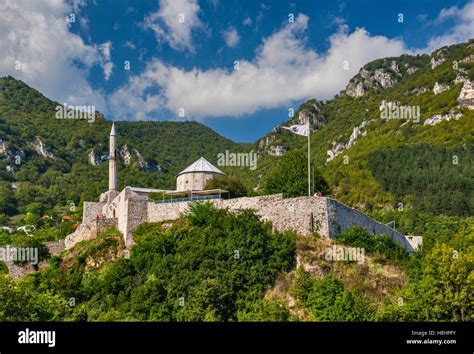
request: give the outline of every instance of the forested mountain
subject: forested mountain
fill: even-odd
[[[419,224],[425,223],[428,216],[443,214],[457,216],[473,215],[474,209],[474,184],[471,179],[474,174],[474,91],[471,83],[474,78],[474,40],[467,43],[442,48],[429,55],[408,56],[379,59],[365,65],[360,71],[334,99],[323,102],[312,99],[300,106],[294,117],[282,125],[303,124],[310,118],[312,130],[311,142],[313,163],[321,172],[331,188],[331,195],[343,202],[370,213],[377,218],[387,222],[401,217],[404,213],[419,213],[398,224],[406,232],[422,232],[409,224],[415,219],[419,219]],[[266,174],[280,157],[293,149],[306,155],[306,140],[278,126],[254,144],[260,153],[258,169],[249,175],[254,185],[262,185]]]

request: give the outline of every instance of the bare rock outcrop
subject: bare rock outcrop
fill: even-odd
[[[320,101],[316,100],[310,100],[301,108],[295,121],[290,124],[306,124],[308,121],[313,129],[317,127],[323,126],[326,122],[326,118],[320,114],[323,105]]]
[[[347,143],[338,143],[335,141],[332,142],[332,146],[330,150],[327,150],[327,158],[326,162],[330,162],[339,155],[345,150],[348,149],[355,144],[360,137],[367,135],[367,131],[363,130],[369,122],[363,121],[358,127],[354,127],[351,135]]]
[[[142,170],[146,172],[159,172],[159,173],[163,172],[162,167],[158,164],[146,160],[137,149],[133,149],[130,151],[129,147],[125,143],[121,148],[119,152],[120,157],[124,160],[126,164],[130,164],[132,157],[132,152],[136,158],[136,165]]]
[[[470,110],[474,109],[474,90],[472,81],[466,80],[468,81],[465,81],[460,93],[458,97],[458,101],[461,108],[467,108]]]
[[[271,147],[267,151],[269,155],[274,156],[280,156],[286,153],[288,150],[287,148],[281,145],[277,145],[273,146],[269,146]]]
[[[463,115],[462,113],[450,113],[448,114],[442,115],[438,114],[426,119],[423,125],[428,126],[426,125],[431,125],[431,126],[435,125],[444,121],[456,120],[460,119]]]
[[[401,74],[398,65],[396,61],[392,61],[386,68],[380,68],[373,71],[370,71],[363,67],[359,72],[349,83],[346,88],[345,93],[352,97],[362,97],[371,87],[379,90],[391,87],[397,83],[402,75]]]
[[[470,54],[472,55],[469,55],[461,60],[461,63],[469,63],[474,62],[474,54]]]
[[[127,165],[131,160],[131,154],[129,149],[126,143],[120,148],[119,153],[120,157],[124,160]]]
[[[437,51],[436,51],[434,55],[432,57],[430,62],[432,70],[433,69],[434,69],[442,64],[446,61],[447,57],[446,49],[441,49]]]
[[[446,91],[450,89],[449,85],[439,84],[441,83],[436,82],[434,86],[432,92],[436,95],[442,92]]]
[[[413,67],[409,67],[407,70],[407,74],[410,75],[414,74],[418,69],[419,68]]]
[[[455,84],[460,83],[465,83],[467,80],[468,82],[467,78],[459,73],[458,73],[454,81]]]
[[[46,158],[53,158],[55,157],[53,153],[47,150],[47,149],[40,137],[36,137],[35,141],[30,143],[29,145],[31,145],[38,154],[39,155]]]
[[[95,154],[94,150],[90,150],[92,151],[88,154],[88,161],[91,165],[96,166],[100,164],[100,158]]]
[[[355,82],[353,83],[349,83],[345,90],[346,94],[350,96],[355,98],[363,96],[366,92],[366,88],[364,86],[363,82]]]

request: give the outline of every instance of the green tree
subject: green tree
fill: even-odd
[[[271,168],[264,180],[264,191],[269,194],[282,193],[286,196],[290,197],[294,197],[307,195],[308,191],[308,176],[307,157],[300,151],[290,151],[282,156],[278,162]],[[320,192],[324,194],[328,194],[330,190],[328,185],[318,170],[315,168],[314,182],[315,192]]]
[[[377,252],[389,259],[393,261],[400,260],[406,260],[409,256],[406,250],[398,243],[393,240],[390,236],[382,234],[369,234],[363,227],[351,227],[336,236],[336,243],[344,244],[365,249],[368,252],[373,253]]]
[[[69,312],[69,307],[66,300],[60,296],[39,292],[27,281],[23,281],[18,284],[9,279],[7,275],[0,274],[0,317],[2,321],[51,321],[63,319]]]
[[[281,301],[269,300],[260,300],[248,306],[248,308],[244,310],[240,310],[237,315],[238,321],[245,322],[288,322],[290,317],[288,309],[285,306]]]
[[[7,184],[5,185],[0,185],[0,214],[12,215],[15,214],[16,210],[16,201],[12,190]]]
[[[46,210],[46,208],[44,204],[38,202],[34,202],[34,203],[29,204],[27,208],[26,207],[25,223],[29,225],[39,225],[41,220],[40,221],[41,216],[43,216]]]
[[[468,317],[472,317],[472,312],[474,309],[474,254],[471,246],[471,252],[466,253],[456,250],[449,246],[444,244],[438,244],[425,259],[423,266],[424,276],[423,282],[430,285],[433,289],[433,294],[436,306],[445,313],[449,313],[452,320],[458,320],[465,321]]]
[[[306,306],[310,312],[312,317],[316,321],[369,321],[373,319],[375,312],[368,299],[366,299],[360,291],[356,291],[350,292],[345,289],[343,283],[332,275],[329,275],[315,282],[313,288],[309,294],[305,303]]]
[[[208,190],[211,189],[223,189],[229,191],[230,198],[236,198],[243,197],[247,195],[247,191],[245,187],[242,183],[237,177],[221,175],[213,178],[207,182],[204,189]]]
[[[229,319],[233,313],[232,295],[229,290],[224,288],[220,281],[216,279],[206,278],[191,290],[186,299],[183,299],[183,304],[182,309],[177,315],[179,320],[184,321],[223,321]]]
[[[459,251],[445,244],[436,244],[421,261],[422,273],[421,278],[413,280],[409,285],[398,293],[394,303],[385,304],[378,315],[378,319],[385,321],[472,321],[474,317],[474,262],[472,249],[466,252]]]

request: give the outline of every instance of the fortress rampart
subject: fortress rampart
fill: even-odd
[[[309,197],[283,198],[282,194],[272,195],[231,199],[227,200],[215,199],[210,201],[218,208],[223,208],[233,211],[244,209],[252,209],[264,220],[272,222],[274,228],[279,231],[294,230],[299,234],[308,236],[314,233],[324,237],[334,238],[337,234],[352,226],[358,226],[362,227],[372,234],[387,234],[411,253],[420,240],[406,237],[395,230],[369,217],[356,209],[347,206],[331,198],[315,196]],[[124,236],[125,244],[129,246],[133,245],[133,231],[141,224],[145,222],[157,222],[177,219],[188,210],[190,201],[166,203],[155,202],[126,188],[114,198],[111,203],[84,203],[84,222],[77,231],[66,239],[66,247],[70,248],[77,242],[94,237],[105,226],[96,220],[98,215],[100,220],[113,220],[110,224],[115,225]]]

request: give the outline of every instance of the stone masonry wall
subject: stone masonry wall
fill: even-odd
[[[219,174],[208,172],[191,172],[189,173],[185,173],[178,176],[176,182],[176,187],[178,191],[195,190],[204,190],[206,183],[213,178]]]
[[[125,202],[126,206],[127,223],[124,225],[123,229],[118,228],[124,236],[125,245],[128,247],[133,245],[134,241],[132,235],[133,231],[142,223],[147,222],[148,218],[147,206],[147,202],[142,200],[140,201],[134,201],[133,199],[129,199]]]
[[[272,222],[274,229],[280,231],[293,230],[302,235],[310,235],[312,231],[323,237],[335,238],[338,233],[352,226],[361,226],[370,233],[386,234],[399,243],[409,252],[413,252],[413,247],[407,238],[395,230],[369,217],[357,210],[349,207],[333,199],[325,197],[311,197],[283,198],[282,194],[265,196],[237,198],[228,200],[217,199],[212,201],[218,208],[226,208],[231,211],[242,209],[253,209],[264,220]],[[147,222],[156,222],[176,219],[188,210],[188,202],[166,203],[158,203],[147,201]]]
[[[38,264],[33,264],[29,262],[25,264],[19,265],[15,264],[13,260],[5,260],[4,262],[8,269],[8,274],[10,278],[15,279],[19,279],[24,277],[37,271],[46,268],[49,264],[48,260],[39,260]],[[64,250],[65,246],[64,240],[46,242],[45,246],[48,251],[50,255],[55,256],[60,254]],[[12,247],[10,246],[4,246],[7,247]]]
[[[100,233],[105,231],[112,227],[116,227],[117,229],[118,223],[118,219],[116,218],[112,218],[108,219],[100,219],[97,223],[97,233]]]
[[[218,207],[226,208],[232,211],[240,209],[254,209],[256,213],[264,220],[271,221],[275,230],[280,231],[293,230],[302,235],[309,235],[314,232],[324,237],[328,237],[327,211],[326,198],[322,197],[311,197],[283,198],[282,194],[259,197],[250,197],[215,201]]]
[[[173,220],[179,218],[181,214],[186,212],[188,208],[188,202],[164,203],[157,203],[148,201],[147,204],[147,222],[156,222],[166,220]]]
[[[241,209],[252,209],[264,220],[272,222],[275,229],[279,231],[292,230],[304,235],[308,235],[313,231],[323,236],[328,237],[327,211],[326,198],[322,197],[305,197],[284,199],[282,194],[257,197],[246,197],[227,200],[217,199],[212,201],[217,208],[225,208],[231,211],[235,211]],[[160,203],[148,202],[148,221],[153,222],[176,219],[183,213],[187,211],[189,202],[165,203]]]
[[[76,244],[80,242],[92,239],[97,236],[97,226],[95,221],[92,221],[88,223],[83,223],[71,234],[66,237],[64,241],[66,249],[70,249]]]
[[[408,252],[412,252],[413,249],[410,243],[404,235],[389,227],[369,217],[356,209],[349,207],[331,198],[327,198],[328,200],[329,231],[330,237],[334,237],[339,233],[352,226],[360,226],[367,230],[370,234],[387,234],[395,241],[401,244]]]
[[[103,205],[102,212],[105,218],[115,218],[118,230],[123,234],[125,243],[127,246],[131,246],[133,242],[132,233],[138,225],[147,221],[147,197],[134,192],[128,188],[124,188],[113,200],[111,203]]]
[[[96,218],[96,216],[102,214],[102,209],[105,204],[106,203],[89,202],[85,201],[83,205],[83,218],[82,222],[84,223],[88,223],[95,222]]]
[[[97,215],[102,215],[102,209],[105,203],[89,202],[84,202],[83,209],[83,220],[80,226],[71,234],[66,237],[64,241],[65,247],[67,249],[69,249],[79,242],[95,238],[97,234]]]
[[[339,233],[352,226],[360,226],[366,229],[369,233],[386,234],[399,243],[411,253],[414,247],[410,244],[415,243],[390,227],[376,221],[357,210],[349,207],[331,198],[315,196],[311,197],[283,198],[282,194],[264,196],[238,198],[229,200],[215,199],[211,201],[218,208],[225,208],[231,211],[242,209],[253,209],[264,220],[272,222],[274,229],[280,231],[293,230],[302,235],[309,235],[313,232],[323,237],[333,238]],[[68,249],[78,242],[95,237],[98,231],[104,231],[97,228],[96,215],[101,213],[106,220],[111,219],[124,236],[125,244],[130,247],[133,243],[132,233],[137,226],[145,222],[157,222],[176,219],[188,210],[189,202],[163,203],[158,203],[150,201],[144,196],[139,195],[126,188],[109,204],[84,202],[84,222],[75,232],[66,238],[65,244]]]

